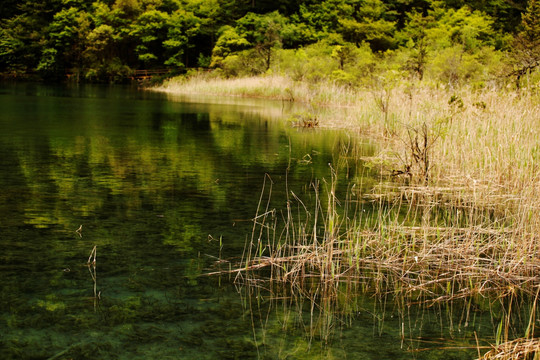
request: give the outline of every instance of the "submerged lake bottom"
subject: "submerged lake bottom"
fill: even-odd
[[[314,182],[338,182],[337,194],[345,194],[353,180],[363,184],[361,191],[367,192],[381,180],[360,162],[342,162],[343,149],[358,140],[341,131],[293,128],[286,120],[296,109],[278,103],[255,100],[227,101],[208,98],[176,98],[125,87],[97,86],[56,87],[39,84],[1,84],[0,97],[0,229],[0,352],[2,359],[251,359],[468,359],[478,357],[478,346],[492,343],[498,325],[486,309],[461,300],[450,305],[403,304],[391,296],[376,296],[371,292],[347,293],[330,310],[321,305],[320,299],[306,299],[286,291],[280,292],[261,280],[256,287],[241,281],[231,269],[239,264],[253,231],[253,220],[262,203],[269,202],[278,220],[294,194],[309,206]],[[377,146],[367,142],[355,145],[366,157],[373,154]],[[222,274],[206,275],[218,269],[223,270]]]

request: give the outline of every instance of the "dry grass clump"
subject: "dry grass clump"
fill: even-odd
[[[328,190],[328,204],[322,204],[318,199],[311,211],[296,197],[298,210],[291,209],[292,200],[288,202],[287,213],[283,215],[283,228],[278,227],[275,209],[268,209],[256,215],[251,243],[247,246],[243,264],[235,271],[242,273],[268,268],[272,269],[269,280],[298,286],[308,279],[318,279],[321,284],[332,284],[343,281],[368,284],[374,293],[389,292],[416,301],[418,297],[432,303],[475,295],[495,295],[501,297],[516,292],[534,295],[539,284],[540,259],[536,251],[537,235],[513,227],[512,219],[500,218],[489,209],[470,208],[466,203],[447,203],[453,199],[443,192],[417,188],[406,188],[400,196],[385,194],[366,194],[365,198],[375,210],[367,214],[362,203],[346,200],[341,207],[333,189]],[[319,184],[314,184],[317,200],[319,196]],[[304,213],[295,218],[299,209]],[[525,244],[525,250],[519,249]]]
[[[485,353],[480,359],[483,360],[505,360],[528,359],[535,360],[540,357],[540,339],[536,338],[534,339],[519,339],[507,342],[495,347],[491,350]]]

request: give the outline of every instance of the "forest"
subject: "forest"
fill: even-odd
[[[214,69],[214,73],[227,77],[285,73],[296,80],[319,82],[330,80],[343,85],[354,86],[369,82],[373,74],[385,73],[453,84],[466,83],[481,87],[487,84],[501,81],[519,85],[524,75],[534,73],[540,62],[540,3],[535,0],[478,0],[466,2],[461,0],[299,0],[295,1],[273,0],[59,0],[27,1],[4,0],[0,5],[0,75],[10,78],[35,78],[51,81],[63,80],[72,75],[77,81],[98,82],[122,82],[136,69],[165,69],[172,75],[182,74],[196,69]]]

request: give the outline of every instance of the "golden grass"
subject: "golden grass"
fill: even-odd
[[[260,76],[226,79],[201,74],[197,76],[186,78],[180,77],[169,80],[154,90],[163,92],[181,94],[201,94],[227,96],[256,97],[277,100],[302,102],[321,106],[332,105],[348,106],[354,103],[355,92],[332,83],[328,84],[311,84],[303,82],[294,81],[288,77],[276,75],[270,76]]]
[[[398,296],[410,303],[432,304],[482,296],[490,296],[511,303],[518,295],[532,299],[531,308],[536,309],[540,279],[540,94],[496,89],[450,89],[422,84],[397,84],[383,88],[355,89],[340,87],[334,84],[312,84],[295,82],[282,75],[227,80],[202,77],[166,83],[159,91],[261,97],[309,103],[321,127],[343,128],[354,134],[373,139],[380,144],[379,155],[368,159],[355,159],[379,168],[382,174],[400,174],[394,183],[382,182],[368,194],[348,193],[341,204],[336,197],[333,185],[326,191],[325,200],[320,200],[319,185],[314,186],[319,201],[309,210],[299,198],[291,198],[281,227],[276,223],[275,210],[262,206],[254,219],[253,234],[241,265],[234,270],[243,281],[258,283],[257,271],[269,269],[268,281],[275,284],[289,284],[291,290],[316,301],[326,298],[330,308],[337,306],[342,285],[382,295]],[[503,335],[497,339],[507,342],[487,353],[485,359],[521,358],[538,351],[538,340],[532,333],[514,341],[508,337],[509,320]],[[294,201],[304,215],[295,217],[290,207]],[[363,203],[375,208],[375,213],[366,215]],[[538,321],[534,309],[530,323]],[[347,149],[349,158],[355,150]]]
[[[505,360],[528,359],[535,360],[540,357],[540,339],[536,338],[537,339],[519,339],[512,341],[510,341],[495,347],[483,355],[480,359],[483,360]]]

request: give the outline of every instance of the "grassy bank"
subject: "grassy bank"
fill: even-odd
[[[298,199],[290,198],[297,210],[288,209],[281,226],[272,219],[272,209],[261,207],[256,217],[252,238],[238,272],[243,279],[256,279],[261,268],[270,269],[269,281],[281,289],[287,283],[290,291],[302,294],[316,302],[322,314],[343,304],[343,292],[368,291],[383,297],[391,296],[401,304],[421,303],[430,306],[437,303],[464,302],[468,308],[481,308],[484,301],[501,304],[493,317],[497,319],[492,350],[485,354],[486,358],[519,358],[538,351],[536,307],[540,288],[540,165],[540,97],[536,89],[520,92],[501,89],[456,89],[409,82],[387,82],[362,89],[338,86],[334,84],[295,82],[286,77],[262,77],[226,80],[201,76],[188,79],[171,80],[158,90],[168,92],[260,97],[306,103],[321,127],[346,128],[351,134],[374,139],[381,145],[376,157],[355,159],[392,177],[392,183],[382,182],[368,194],[355,193],[353,185],[345,200],[336,198],[333,181],[312,186],[318,200],[313,208],[308,208]],[[517,307],[528,315],[517,320],[515,313]],[[355,158],[355,150],[346,148],[346,157]],[[266,236],[270,227],[274,233]]]
[[[355,104],[355,92],[334,84],[312,84],[305,82],[297,82],[285,76],[266,76],[225,79],[201,74],[197,76],[186,78],[175,78],[166,82],[156,90],[174,93],[195,94],[204,94],[228,96],[257,97],[275,100],[304,102],[319,106],[329,105],[350,106]]]
[[[387,165],[387,169],[408,172],[407,165],[415,177],[420,173],[429,172],[430,184],[457,182],[467,186],[476,185],[486,194],[503,190],[510,196],[525,189],[532,190],[537,179],[540,145],[537,136],[540,126],[540,94],[537,89],[529,92],[490,90],[451,89],[414,83],[395,82],[375,85],[368,89],[357,89],[324,82],[319,83],[297,82],[285,76],[271,76],[234,79],[224,79],[201,75],[188,78],[178,78],[170,80],[155,90],[179,94],[206,94],[224,96],[259,97],[284,101],[293,101],[308,104],[320,127],[345,128],[351,132],[374,138],[382,144],[378,161]],[[426,142],[427,148],[422,145],[416,152],[423,152],[424,161],[414,161],[415,136]]]

